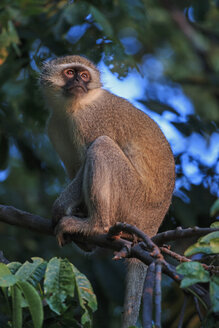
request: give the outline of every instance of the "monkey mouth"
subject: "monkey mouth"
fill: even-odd
[[[64,94],[67,95],[72,95],[86,93],[87,91],[85,87],[80,85],[76,85],[78,86],[72,86],[68,88],[64,88]]]
[[[85,92],[88,91],[84,88],[86,87],[80,86],[76,86],[73,88],[77,89],[81,89]]]

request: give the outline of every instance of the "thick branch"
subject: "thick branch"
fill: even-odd
[[[219,231],[219,228],[198,228],[200,227],[187,228],[183,229],[182,227],[178,227],[178,228],[174,230],[170,230],[162,233],[158,233],[156,236],[152,237],[152,241],[156,243],[157,245],[161,245],[167,242],[172,241],[179,239],[191,237],[200,237],[212,232],[217,231]]]
[[[174,258],[180,262],[192,262],[192,260],[186,257],[172,251],[168,248],[164,247],[160,247],[160,249],[162,252],[167,254],[173,258]],[[209,271],[215,274],[219,274],[219,266],[209,265],[204,264],[206,263],[201,263],[201,264],[205,270]]]
[[[146,243],[142,242],[133,245],[131,241],[120,238],[112,239],[112,235],[110,236],[106,234],[90,236],[85,236],[78,234],[70,235],[68,241],[91,243],[104,248],[109,248],[121,253],[121,251],[126,249],[125,256],[137,258],[149,266],[157,257],[156,252],[149,252],[145,250],[148,240],[142,231],[141,239],[145,240]],[[50,220],[44,218],[24,211],[19,210],[11,206],[0,205],[0,221],[13,225],[14,225],[49,235],[53,235],[53,231]],[[152,238],[153,242],[159,243],[176,239],[180,236],[181,238],[195,235],[199,236],[219,229],[203,229],[195,227],[196,228],[183,229],[181,228],[174,231],[166,232],[158,235]],[[162,262],[163,272],[179,283],[183,277],[176,273],[175,267],[169,264],[164,259]],[[195,285],[188,288],[194,293],[206,301],[204,303],[209,303],[207,292],[202,287]],[[132,232],[131,232],[129,224],[127,228],[131,233],[139,235],[140,234],[139,230],[134,227]],[[122,226],[117,224],[117,228]]]
[[[0,221],[8,224],[13,225],[27,229],[44,234],[53,235],[53,231],[51,223],[51,220],[42,217],[38,215],[32,214],[28,212],[17,209],[11,206],[0,205]],[[180,227],[175,230],[171,230],[166,232],[160,233],[153,237],[152,236],[152,241],[158,245],[161,245],[169,241],[173,241],[180,238],[195,237],[193,236],[199,237],[205,235],[210,232],[219,231],[219,228],[200,228],[196,227],[183,229]],[[105,247],[113,249],[117,251],[121,250],[121,246],[122,247],[126,246],[130,248],[131,242],[123,239],[117,239],[112,241],[107,234],[98,235],[85,237],[79,234],[71,235],[69,241],[77,241],[77,240],[96,243],[99,247]]]
[[[51,235],[54,233],[53,232],[50,219],[46,219],[37,215],[32,214],[15,208],[11,206],[8,206],[0,205],[0,221],[13,225],[21,227],[35,231],[44,234]]]

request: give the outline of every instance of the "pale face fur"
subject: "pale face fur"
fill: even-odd
[[[53,110],[57,110],[59,111],[65,106],[66,110],[72,112],[72,105],[74,102],[75,108],[77,104],[83,106],[93,101],[100,95],[101,91],[100,73],[94,65],[94,64],[89,61],[85,58],[78,56],[66,56],[49,61],[44,64],[42,70],[40,81],[41,85],[43,85],[43,91],[46,96],[47,105]],[[63,88],[66,83],[62,73],[67,68],[83,67],[86,63],[86,69],[90,72],[91,80],[87,86],[88,88],[88,93],[79,98],[74,97],[68,98],[63,94]]]

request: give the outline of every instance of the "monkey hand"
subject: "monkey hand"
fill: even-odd
[[[54,229],[58,223],[61,219],[62,217],[66,216],[66,206],[65,208],[64,203],[60,202],[59,197],[54,203],[52,207],[52,224]]]
[[[63,221],[61,220],[68,218],[64,216],[58,220],[56,225],[54,227],[54,232],[56,236],[57,241],[60,247],[61,247],[68,243],[66,242],[68,241],[66,229],[64,228],[63,224],[59,224]]]

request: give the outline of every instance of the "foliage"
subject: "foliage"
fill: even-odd
[[[205,320],[204,327],[216,327],[217,319],[216,315],[218,315],[219,309],[219,279],[218,275],[210,275],[209,272],[204,269],[201,263],[195,262],[187,262],[180,264],[177,268],[178,273],[183,274],[184,277],[181,283],[181,288],[188,288],[192,285],[196,283],[208,283],[208,287],[210,291],[210,295],[211,307],[208,311],[208,315],[207,315]]]
[[[189,262],[181,263],[177,268],[177,272],[183,275],[183,278],[181,282],[181,288],[188,288],[192,285],[196,283],[208,283],[208,286],[210,293],[211,308],[208,311],[208,315],[206,318],[205,327],[215,327],[217,318],[211,315],[213,313],[218,316],[219,308],[219,278],[217,274],[211,274],[203,267],[201,263],[192,261],[193,262]],[[189,256],[201,253],[208,254],[219,254],[219,236],[217,232],[215,233],[211,233],[199,239],[198,242],[188,248],[185,253],[186,256]],[[216,257],[212,257],[213,261],[216,261]]]
[[[158,120],[167,118],[165,126],[176,134],[170,140],[175,155],[177,172],[176,190],[171,209],[161,229],[166,230],[181,225],[185,227],[196,225],[208,227],[212,219],[209,215],[212,206],[211,214],[215,219],[218,214],[218,201],[215,203],[218,192],[217,127],[219,120],[218,102],[219,40],[218,20],[219,16],[218,0],[155,1],[151,0],[93,0],[89,1],[77,0],[73,1],[61,0],[1,0],[0,5],[0,183],[0,203],[14,206],[50,218],[50,210],[54,200],[61,190],[66,181],[64,171],[44,132],[47,115],[38,87],[37,78],[41,63],[44,59],[67,54],[84,54],[96,63],[102,60],[107,66],[121,81],[130,73],[143,75],[136,82],[143,91],[138,100],[141,107]],[[68,256],[91,280],[96,293],[101,300],[95,326],[110,327],[119,327],[124,279],[124,269],[118,264],[111,263],[110,257],[100,254],[93,258],[83,258],[76,249],[67,247],[63,250],[58,249],[53,238],[1,225],[0,249],[5,249],[7,258],[24,262],[27,258],[40,255],[48,259],[55,255]],[[165,301],[168,306],[163,317],[163,324],[172,328],[178,315],[182,298],[178,294],[173,302],[174,287],[169,283],[163,292]],[[54,296],[50,301],[56,304],[56,312],[49,310],[55,316],[67,306],[71,291],[63,291],[64,304]],[[198,246],[212,251],[212,244],[218,250],[218,240],[212,235],[208,241],[200,239],[192,249]],[[188,314],[187,328],[193,327],[194,311]],[[183,242],[176,245],[182,253],[186,247]],[[14,299],[19,298],[18,284],[14,283],[16,293]],[[31,266],[34,273],[41,275],[35,269],[35,259]],[[62,265],[69,272],[71,267],[62,261]],[[180,105],[182,94],[188,98]],[[65,320],[71,320],[67,308]],[[34,278],[24,282],[33,285]],[[20,309],[17,313],[18,322],[21,315]],[[191,145],[193,140],[197,141],[196,147]],[[90,310],[84,309],[85,318]],[[202,155],[199,145],[206,153]],[[25,306],[22,312],[29,313]],[[185,111],[188,106],[191,110]]]
[[[42,327],[43,323],[48,327],[68,327],[72,326],[76,327],[80,327],[80,322],[87,328],[91,327],[93,313],[97,308],[97,302],[91,286],[86,277],[77,270],[75,266],[65,259],[52,258],[48,263],[40,258],[32,258],[32,262],[27,261],[23,264],[17,262],[13,262],[7,265],[0,263],[0,282],[1,292],[0,296],[1,302],[6,304],[5,308],[1,309],[5,316],[4,327],[11,327],[11,323],[13,328],[30,327],[31,321],[32,320],[34,328],[38,328]],[[29,309],[32,318],[28,315],[27,308]]]
[[[191,256],[198,253],[211,254],[219,254],[219,231],[215,231],[203,237],[199,238],[199,240],[193,245],[188,248],[185,253],[186,256]]]
[[[210,213],[212,217],[213,217],[219,214],[219,199],[217,199],[212,206],[211,209]],[[215,223],[216,224],[217,223],[218,226],[218,222]]]

